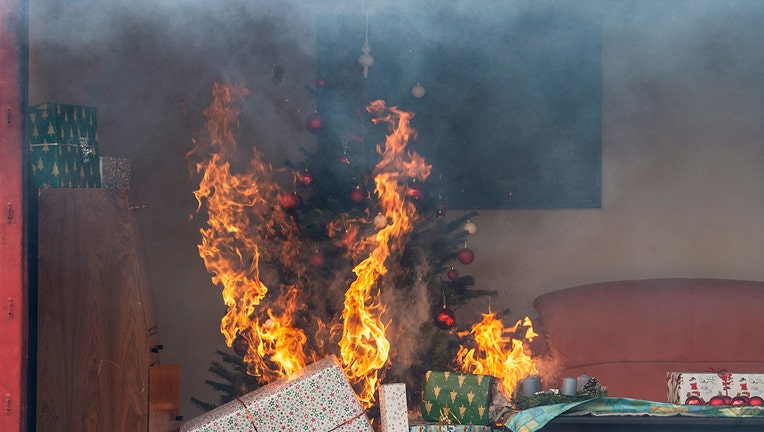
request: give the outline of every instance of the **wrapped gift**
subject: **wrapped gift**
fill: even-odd
[[[748,397],[755,396],[764,397],[764,374],[754,374],[719,372],[705,372],[701,373],[687,372],[669,372],[667,376],[668,392],[668,403],[683,404],[691,396],[697,396],[707,402],[714,396],[718,395],[734,397],[739,395]]]
[[[453,424],[423,423],[425,424],[413,425],[409,426],[409,432],[491,432],[493,428],[487,425],[475,425]]]
[[[57,143],[62,144],[80,144],[82,138],[87,145],[95,146],[97,142],[97,115],[96,108],[77,105],[54,103],[45,103],[27,107],[27,138],[31,144]]]
[[[409,427],[406,388],[405,383],[396,383],[392,384],[385,384],[379,387],[379,398],[381,429],[382,432],[409,432]]]
[[[495,378],[487,375],[436,371],[427,371],[422,398],[422,416],[425,421],[434,422],[443,422],[466,425],[486,425],[490,423],[489,408],[491,404]]]
[[[76,105],[53,103],[45,103],[28,107],[27,112],[26,133],[29,146],[29,170],[33,187],[77,187],[96,188],[101,186],[100,166],[97,141],[97,117],[96,108]]]
[[[97,188],[101,186],[100,163],[97,146],[88,146],[83,139],[83,144],[50,143],[36,144],[30,144],[29,153],[29,166],[32,184],[34,188],[53,187],[71,188],[75,187],[90,188]]]
[[[107,189],[130,190],[131,168],[130,159],[107,156],[100,156],[100,175],[101,187]]]
[[[312,364],[286,378],[273,382],[189,421],[181,426],[181,432],[258,432],[307,431],[326,432],[330,431],[343,432],[373,432],[369,421],[335,357],[331,356]]]

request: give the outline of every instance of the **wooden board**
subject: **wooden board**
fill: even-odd
[[[149,432],[174,432],[179,430],[180,426],[180,390],[179,386],[180,382],[180,365],[176,364],[162,365],[152,366],[149,370],[150,393],[149,398]]]
[[[135,223],[124,191],[100,189],[41,189],[39,196],[39,252],[37,415],[37,429],[47,431],[139,431],[148,429],[148,367],[151,361],[148,330],[155,325],[147,320],[147,315],[153,318],[153,311],[146,313],[148,280],[137,245]]]

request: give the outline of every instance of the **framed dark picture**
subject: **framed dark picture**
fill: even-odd
[[[597,208],[601,206],[601,35],[599,23],[590,14],[587,18],[570,9],[536,6],[531,2],[484,2],[489,8],[462,10],[445,3],[427,8],[403,8],[383,14],[372,14],[366,15],[338,15],[319,19],[317,39],[317,70],[327,84],[317,94],[317,108],[326,117],[328,127],[319,137],[319,149],[334,150],[361,134],[353,127],[363,122],[363,107],[374,99],[384,99],[386,103],[414,113],[413,123],[419,137],[408,144],[434,166],[427,185],[444,196],[450,209]],[[374,62],[364,78],[358,59],[367,36]],[[425,91],[423,96],[411,92],[418,83]],[[358,145],[374,146],[360,139]]]

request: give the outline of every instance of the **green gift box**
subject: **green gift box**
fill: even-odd
[[[55,103],[44,103],[28,107],[27,112],[26,132],[29,145],[29,171],[32,185],[37,188],[46,187],[70,187],[97,188],[101,186],[100,162],[98,154],[97,129],[97,117],[96,108],[78,105]]]
[[[40,144],[30,144],[29,154],[30,174],[33,187],[38,188],[50,187],[69,188],[99,188],[101,183],[100,168],[100,163],[97,146],[89,146],[85,144],[83,139],[83,144],[46,143]]]
[[[54,103],[45,103],[27,107],[27,134],[28,142],[32,144],[42,144],[46,143],[69,144],[79,145],[83,138],[87,145],[93,146],[97,145],[97,117],[96,108],[77,105]]]
[[[422,416],[425,421],[436,422],[444,421],[461,424],[486,425],[490,423],[489,408],[493,398],[492,394],[494,387],[494,377],[488,375],[438,371],[428,371],[426,374],[422,398]]]

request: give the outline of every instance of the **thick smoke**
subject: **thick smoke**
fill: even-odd
[[[525,63],[505,55],[514,41],[488,37],[474,30],[443,24],[468,21],[498,32],[524,25],[518,18],[531,10],[565,13],[578,21],[602,26],[602,55],[608,60],[602,76],[603,129],[610,146],[603,150],[603,208],[621,208],[621,219],[633,222],[634,232],[647,223],[657,245],[674,234],[665,218],[639,219],[642,210],[687,195],[691,183],[706,184],[720,196],[734,189],[721,173],[708,168],[738,142],[721,133],[732,124],[745,131],[761,120],[760,86],[729,86],[729,82],[760,83],[764,52],[761,48],[764,2],[739,0],[530,1],[322,1],[82,0],[30,1],[30,104],[51,101],[97,106],[99,112],[99,136],[102,154],[131,158],[133,165],[132,201],[149,206],[140,215],[148,249],[164,362],[183,362],[182,404],[194,395],[206,400],[206,385],[189,377],[205,376],[211,354],[223,344],[217,328],[222,311],[208,305],[220,303],[219,293],[212,289],[196,250],[198,221],[184,224],[195,205],[184,156],[203,121],[201,113],[209,101],[213,81],[244,82],[253,94],[242,108],[242,132],[248,140],[274,163],[299,158],[299,147],[315,148],[315,137],[304,132],[304,116],[316,109],[315,94],[309,90],[316,78],[317,22],[322,19],[355,20],[355,31],[342,35],[352,42],[348,63],[354,66],[363,41],[364,17],[369,16],[371,54],[376,58],[368,80],[395,90],[384,96],[433,126],[416,143],[436,170],[448,164],[466,165],[465,155],[497,161],[498,165],[467,165],[469,173],[486,173],[490,182],[476,184],[481,194],[490,195],[508,185],[497,178],[516,160],[496,157],[516,134],[509,129],[484,133],[481,128],[494,125],[513,107],[490,102],[489,96],[524,87],[522,81],[508,81],[504,71],[524,72]],[[476,278],[478,284],[509,284],[517,290],[499,301],[535,297],[535,291],[569,285],[572,278],[586,279],[593,270],[583,261],[595,261],[581,249],[602,250],[617,256],[622,247],[636,256],[622,265],[626,272],[649,273],[650,253],[644,253],[645,239],[615,238],[608,225],[581,220],[572,231],[559,222],[559,213],[535,213],[517,223],[524,229],[509,241],[497,236],[513,233],[512,219],[498,221],[480,257],[488,257],[490,245],[502,260],[512,260],[513,275],[486,264]],[[379,25],[392,15],[422,44],[395,52],[384,47],[388,35]],[[690,137],[706,145],[688,160],[688,152],[663,150],[700,122],[710,122],[707,135]],[[444,95],[452,89],[438,87],[443,69],[472,74],[450,84],[469,90],[458,94],[458,103]],[[432,68],[418,53],[445,40],[442,55],[453,62]],[[568,41],[576,36],[560,27],[539,33],[537,43]],[[548,261],[550,253],[570,265],[562,276],[532,266]],[[658,173],[670,196],[638,179],[645,173]],[[442,148],[457,131],[468,129],[476,134],[459,146]],[[696,217],[719,205],[717,200],[690,201]],[[428,90],[424,98],[414,101],[408,90],[418,81]],[[429,313],[422,304],[412,306],[413,315]],[[531,310],[530,304],[512,304],[514,310]],[[509,123],[530,104],[507,116]],[[611,164],[615,160],[633,161],[629,166]],[[345,281],[337,280],[336,292],[342,292]],[[191,417],[194,409],[183,407],[182,414]],[[518,251],[514,245],[538,245]],[[735,110],[743,100],[749,110]],[[564,235],[569,243],[557,247]]]

